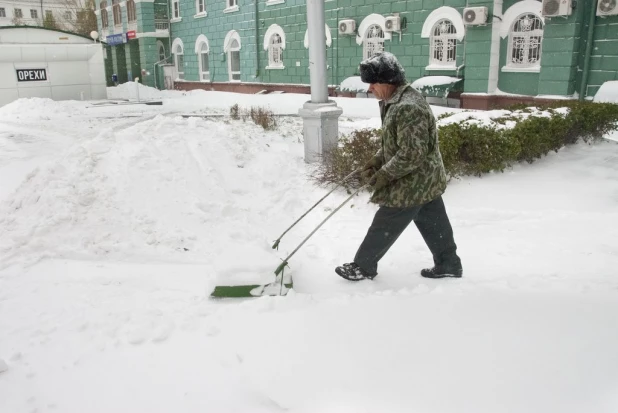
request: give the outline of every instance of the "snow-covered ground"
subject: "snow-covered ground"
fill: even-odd
[[[325,224],[290,261],[295,288],[288,296],[216,301],[208,297],[215,283],[232,279],[271,280],[274,269],[347,194],[337,191],[282,239],[279,251],[270,249],[273,241],[327,190],[309,181],[310,167],[303,162],[302,119],[281,116],[278,129],[267,133],[250,122],[232,121],[226,116],[232,104],[265,106],[280,114],[295,114],[309,96],[288,94],[255,96],[216,92],[159,92],[141,87],[139,99],[162,99],[163,106],[120,104],[107,106],[37,99],[19,100],[0,109],[0,412],[126,413],[183,412],[275,412],[608,413],[618,411],[618,144],[610,141],[566,148],[531,165],[519,165],[505,172],[451,182],[444,197],[465,269],[461,280],[425,280],[417,273],[432,260],[415,228],[407,230],[381,263],[375,282],[349,283],[334,274],[333,267],[352,258],[375,212],[364,193]],[[380,125],[376,100],[339,98],[342,132]],[[134,84],[109,90],[112,98],[136,99]],[[485,121],[494,115],[479,112],[478,118]],[[435,107],[437,116],[448,109]]]

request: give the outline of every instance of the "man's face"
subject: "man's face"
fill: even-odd
[[[388,100],[396,88],[392,84],[376,83],[371,83],[367,91],[372,93],[377,99],[382,100]]]

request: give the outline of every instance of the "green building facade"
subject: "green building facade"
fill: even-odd
[[[618,8],[612,0],[411,0],[325,0],[325,11],[328,85],[337,86],[345,79],[357,75],[359,61],[382,50],[393,52],[404,66],[408,80],[413,81],[430,76],[446,76],[451,82],[447,90],[460,93],[465,107],[490,107],[500,99],[528,97],[540,99],[592,97],[605,80],[618,80]],[[282,88],[292,85],[309,85],[306,1],[297,0],[171,0],[165,5],[154,1],[135,2],[137,10],[137,38],[111,48],[111,65],[122,83],[141,66],[153,72],[159,57],[157,40],[165,44],[165,57],[170,53],[175,87],[182,89],[198,88],[228,90],[231,85],[259,88]],[[170,20],[167,36],[156,37],[154,28],[155,8],[165,8]],[[131,29],[125,23],[126,6],[120,6],[123,13],[123,30]],[[142,80],[151,85],[150,75]]]
[[[169,16],[168,12],[169,8],[167,0],[130,0],[126,1],[112,0],[97,1],[95,13],[97,18],[101,42],[106,43],[106,78],[109,86],[134,80],[138,76],[141,82],[149,86],[162,87],[159,64],[170,59]]]

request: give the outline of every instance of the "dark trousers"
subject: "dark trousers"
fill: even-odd
[[[461,261],[456,252],[457,247],[454,240],[452,228],[449,221],[441,195],[434,200],[420,206],[405,208],[380,207],[376,214],[370,227],[354,258],[354,262],[366,273],[370,275],[376,275],[378,263],[410,223],[413,220],[433,256],[434,265],[438,267],[452,270],[461,268]]]

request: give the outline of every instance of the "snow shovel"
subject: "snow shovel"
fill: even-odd
[[[369,186],[366,184],[358,189],[347,198],[320,223],[283,261],[275,270],[275,281],[264,285],[249,285],[227,286],[216,286],[210,297],[223,298],[258,297],[262,296],[285,296],[289,290],[293,288],[293,283],[291,275],[284,275],[284,270],[288,263],[289,260],[320,227],[348,202],[363,189]]]

